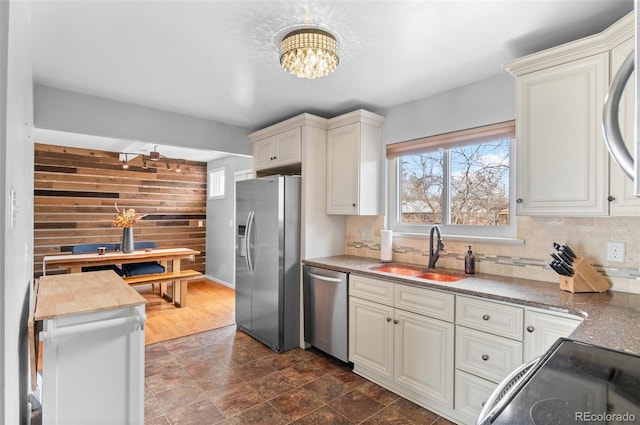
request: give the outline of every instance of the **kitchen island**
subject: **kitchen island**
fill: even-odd
[[[43,424],[100,423],[144,423],[144,347],[145,299],[112,271],[85,272],[41,277],[34,292],[35,305],[31,327],[35,329],[43,328],[39,338],[43,341],[42,390],[41,402]],[[32,372],[35,376],[38,342],[34,341],[32,348]]]

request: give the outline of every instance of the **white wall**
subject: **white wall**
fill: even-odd
[[[1,1],[0,6],[0,194],[2,226],[0,232],[0,329],[2,341],[0,353],[0,424],[25,424],[28,418],[27,397],[29,390],[29,366],[27,326],[33,270],[33,144],[29,136],[33,127],[32,114],[32,80],[27,4],[19,1]],[[15,217],[13,221],[10,211],[10,193],[15,193]]]
[[[208,170],[225,167],[225,199],[207,200],[206,254],[206,275],[219,282],[232,287],[234,282],[235,230],[230,224],[234,219],[235,193],[234,172],[252,168],[252,157],[229,156],[221,159],[209,162],[207,166]]]
[[[252,146],[248,138],[249,130],[245,128],[156,109],[36,84],[34,88],[34,111],[35,127],[59,131],[172,145],[250,155]]]

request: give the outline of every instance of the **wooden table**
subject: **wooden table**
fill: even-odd
[[[188,248],[159,248],[150,250],[137,250],[131,253],[124,253],[120,251],[110,252],[100,255],[97,253],[73,254],[69,254],[45,256],[43,259],[43,276],[46,276],[46,272],[47,266],[56,266],[61,268],[65,268],[71,273],[77,273],[81,272],[82,267],[134,263],[149,261],[159,261],[168,271],[168,266],[171,265],[173,274],[180,274],[181,268],[181,259],[188,259],[192,260],[201,252]],[[186,307],[186,281],[176,280],[173,288],[172,301],[182,307]],[[165,291],[164,284],[162,284],[161,295],[165,296],[164,291]],[[180,296],[180,300],[176,301],[176,295]]]

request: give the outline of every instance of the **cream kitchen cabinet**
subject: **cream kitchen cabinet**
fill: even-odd
[[[456,295],[456,306],[455,393],[455,416],[465,423],[474,424],[485,402],[503,378],[523,363],[523,335],[524,309],[518,306],[465,296]]]
[[[568,337],[580,324],[582,320],[575,316],[566,314],[545,312],[531,309],[525,310],[524,355],[524,362],[527,362],[545,353],[553,344],[559,338]]]
[[[516,77],[517,106],[516,127],[517,146],[516,191],[517,213],[521,215],[604,216],[609,215],[609,157],[602,134],[602,117],[604,101],[612,75],[610,67],[615,58],[615,48],[633,37],[633,13],[601,33],[521,58],[503,66]]]
[[[380,215],[380,195],[381,191],[380,180],[380,128],[383,121],[383,117],[364,110],[358,110],[328,120],[327,137],[327,214],[356,215]]]
[[[354,371],[406,397],[438,410],[453,410],[453,356],[454,332],[453,317],[454,295],[441,292],[350,274],[349,347],[349,360],[354,363]],[[371,289],[371,296],[363,288]],[[447,316],[451,321],[440,320]]]
[[[301,162],[301,128],[299,127],[256,141],[253,145],[253,150],[254,170],[260,170],[280,167]]]
[[[522,364],[546,352],[558,338],[568,337],[581,322],[580,318],[572,315],[488,300],[468,296],[456,295],[456,304],[455,416],[465,423],[474,424],[485,402],[503,378]]]

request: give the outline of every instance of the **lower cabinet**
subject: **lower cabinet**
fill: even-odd
[[[350,295],[349,359],[354,363],[355,371],[411,399],[434,409],[438,407],[453,409],[453,369],[454,324],[411,311],[396,308],[393,303],[394,294],[390,294],[390,306]],[[377,280],[351,274],[350,285],[360,286],[363,280],[374,287]],[[432,292],[439,296],[443,293],[424,289],[425,294]],[[381,287],[388,286],[389,282],[379,280]],[[450,299],[453,307],[453,295],[446,294]]]
[[[349,278],[349,360],[354,363],[355,372],[419,404],[460,424],[475,424],[484,404],[498,384],[511,372],[523,363],[544,353],[559,337],[568,337],[582,320],[569,314],[543,311],[539,309],[419,287],[351,274]]]
[[[556,314],[527,309],[525,313],[524,354],[524,362],[527,362],[544,353],[549,349],[558,338],[567,337],[579,326],[582,320],[574,316],[563,314]]]

